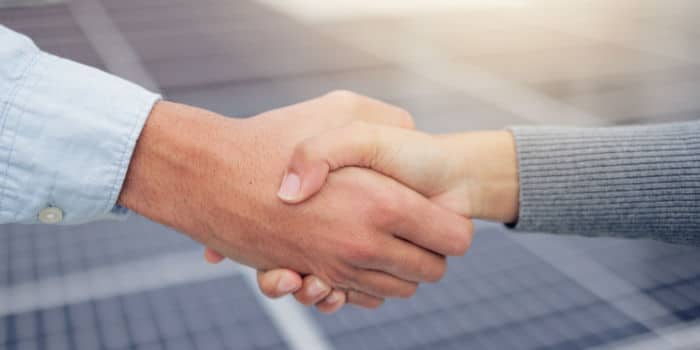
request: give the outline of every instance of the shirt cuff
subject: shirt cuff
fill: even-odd
[[[122,79],[96,69],[51,55],[37,50],[0,118],[4,122],[0,134],[0,222],[40,223],[40,214],[47,208],[56,208],[61,218],[57,223],[72,224],[125,216],[128,211],[116,204],[137,139],[154,104],[160,96]]]

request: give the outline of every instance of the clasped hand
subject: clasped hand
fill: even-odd
[[[298,300],[306,305],[317,304],[321,311],[331,312],[340,307],[348,299],[352,303],[371,308],[380,305],[385,297],[409,297],[415,292],[418,282],[434,282],[445,274],[445,255],[462,255],[471,241],[471,224],[466,220],[443,221],[444,211],[423,202],[423,209],[413,206],[419,202],[409,190],[404,198],[370,196],[358,199],[374,206],[364,216],[376,218],[386,231],[381,235],[365,235],[356,233],[352,244],[341,243],[340,248],[348,253],[365,279],[353,283],[315,274],[302,278],[296,271],[277,269],[259,273],[259,283],[262,291],[272,298],[294,292]],[[324,97],[329,103],[354,104],[346,122],[334,128],[327,128],[297,144],[277,192],[279,199],[290,205],[300,205],[321,190],[322,185],[333,186],[335,178],[328,178],[330,172],[339,171],[333,175],[352,174],[356,185],[373,188],[371,183],[362,184],[363,173],[355,169],[337,170],[351,166],[372,169],[409,186],[414,190],[432,199],[434,203],[459,213],[459,205],[467,199],[459,193],[452,193],[451,185],[435,181],[436,171],[426,171],[422,169],[435,169],[444,172],[447,160],[442,148],[437,145],[426,145],[435,141],[432,137],[412,130],[413,122],[409,114],[398,108],[347,92],[337,92]],[[216,263],[224,259],[222,255],[208,248],[205,254],[208,261]],[[395,182],[387,179],[386,188],[372,190],[373,195],[389,194]],[[350,196],[329,197],[334,201],[352,201]],[[387,227],[386,222],[395,225]]]
[[[159,102],[148,120],[139,139],[120,198],[120,204],[187,234],[211,249],[207,254],[211,261],[225,257],[270,273],[261,277],[261,287],[269,296],[297,292],[303,302],[319,302],[318,289],[335,288],[329,299],[371,307],[376,306],[386,297],[408,297],[414,294],[419,283],[438,281],[446,271],[446,256],[463,255],[469,247],[472,231],[471,221],[433,202],[402,184],[399,177],[392,178],[367,169],[352,168],[336,169],[349,163],[338,163],[326,168],[312,164],[319,155],[312,152],[314,137],[332,137],[334,132],[363,125],[382,125],[409,130],[414,127],[410,115],[401,109],[355,94],[341,91],[299,104],[275,110],[248,119],[232,119],[187,106],[166,102]],[[314,171],[303,174],[292,168],[284,175],[290,159],[296,159],[293,164],[304,165],[306,158]],[[301,275],[305,275],[307,283],[303,294]],[[304,299],[305,293],[314,294],[313,300]],[[329,291],[323,291],[321,298],[329,297]],[[279,191],[283,200],[274,195]]]
[[[336,237],[319,238],[333,242],[349,257],[360,279],[352,283],[317,271],[302,278],[298,270],[279,268],[257,273],[261,290],[269,297],[278,297],[291,293],[304,305],[315,305],[323,312],[334,312],[347,302],[371,308],[380,305],[385,297],[408,297],[414,293],[418,282],[435,281],[445,273],[445,255],[463,254],[471,240],[471,223],[466,219],[458,220],[446,213],[445,209],[465,217],[476,214],[482,217],[489,216],[472,205],[479,190],[469,176],[470,171],[455,165],[466,163],[454,160],[462,152],[453,152],[461,147],[468,147],[460,135],[433,136],[413,130],[412,118],[403,110],[347,92],[336,92],[323,98],[330,108],[352,105],[346,118],[328,117],[320,125],[320,132],[297,143],[286,167],[277,195],[285,203],[302,207],[324,187],[329,200],[336,203],[355,199],[358,210],[352,212],[352,221],[374,218],[382,225],[383,233],[354,232],[352,242],[339,242]],[[345,173],[355,186],[370,190],[367,197],[329,196],[334,186],[345,179]],[[368,174],[346,167],[357,167],[369,169],[395,180],[380,179],[387,182],[380,188],[361,179]],[[206,260],[213,263],[221,262],[225,256],[210,248],[205,251]],[[411,192],[395,188],[396,181],[430,199],[431,206]],[[342,233],[334,227],[327,235]],[[343,224],[339,221],[329,227]],[[403,197],[394,197],[401,192]]]

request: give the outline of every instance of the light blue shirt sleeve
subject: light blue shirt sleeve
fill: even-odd
[[[43,52],[27,37],[0,26],[0,223],[48,223],[73,224],[124,216],[128,211],[116,204],[137,139],[154,104],[160,96],[105,72]]]

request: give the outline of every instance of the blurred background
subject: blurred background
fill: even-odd
[[[627,0],[544,1],[534,0],[283,0],[0,0],[0,23],[32,37],[42,49],[120,75],[164,94],[167,98],[240,118],[344,88],[406,107],[415,116],[419,128],[435,133],[526,124],[605,125],[687,120],[700,117],[700,1]],[[107,222],[71,227],[2,225],[0,233],[0,349],[577,349],[700,349],[700,250],[654,242],[510,233],[497,224],[477,223],[474,245],[465,258],[451,259],[448,276],[439,284],[422,286],[414,299],[388,302],[378,312],[350,308],[329,317],[299,306],[289,299],[269,301],[259,295],[250,270],[229,262],[216,267],[204,264],[201,247],[182,235],[136,216],[125,222]]]

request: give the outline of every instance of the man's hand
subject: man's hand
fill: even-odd
[[[312,274],[331,287],[352,291],[347,298],[406,297],[414,293],[418,282],[438,280],[446,269],[444,255],[462,255],[471,241],[471,222],[437,206],[391,179],[359,169],[345,169],[328,177],[325,191],[301,205],[286,205],[275,197],[283,172],[296,144],[321,132],[346,125],[352,120],[363,119],[372,122],[379,118],[397,120],[393,124],[412,124],[407,114],[399,109],[353,94],[340,92],[243,120],[227,119],[206,111],[165,102],[158,104],[149,119],[136,147],[119,203],[143,215],[186,233],[196,240],[234,260],[261,269],[288,268],[303,274]]]
[[[316,194],[323,186],[329,173],[340,168],[352,166],[369,168],[387,175],[416,190],[441,206],[465,216],[511,223],[517,218],[518,206],[518,183],[514,144],[510,133],[505,131],[481,132],[436,136],[415,131],[357,122],[350,125],[329,131],[306,140],[297,146],[287,169],[285,179],[295,178],[295,187],[282,184],[281,188],[294,191],[280,191],[279,195],[282,200],[289,203],[301,203]],[[318,288],[318,281],[311,275],[302,280],[294,271],[279,269],[258,276],[261,288],[266,295],[276,298],[285,294],[271,288],[271,280],[284,280],[295,284],[295,298],[306,304],[318,302],[311,295],[315,293],[325,295],[331,292],[331,287]],[[317,307],[324,312],[332,312],[343,306],[342,298],[334,298],[335,304],[321,298]],[[219,260],[215,254],[208,258],[213,262]]]

